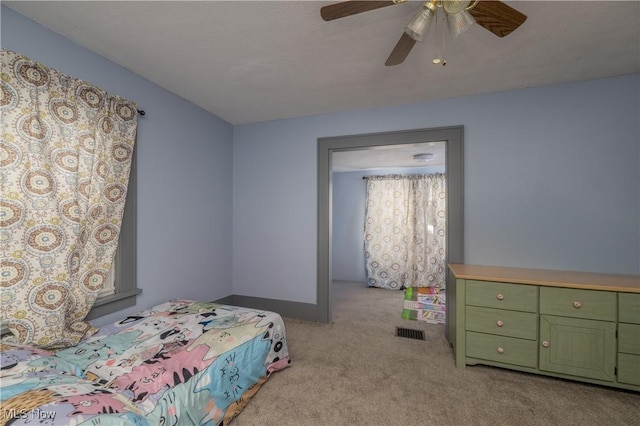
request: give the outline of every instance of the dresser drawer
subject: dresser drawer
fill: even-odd
[[[619,321],[627,323],[640,324],[640,293],[619,293]]]
[[[515,284],[485,281],[467,280],[466,293],[466,305],[478,306],[528,312],[537,312],[538,298],[538,290],[537,286],[531,285]]]
[[[471,332],[466,332],[466,356],[469,357],[491,361],[534,368],[537,367],[537,342],[529,340]]]
[[[559,316],[590,319],[608,321],[616,321],[617,315],[617,295],[615,292],[561,288],[542,287],[540,290],[540,313]]]
[[[467,330],[472,331],[533,340],[537,340],[537,329],[538,323],[536,314],[532,313],[480,307],[466,306]]]
[[[640,386],[640,355],[633,355],[620,353],[618,356],[618,377],[617,375],[618,382],[628,384]]]
[[[630,354],[640,355],[640,325],[620,323],[618,326],[618,351]]]

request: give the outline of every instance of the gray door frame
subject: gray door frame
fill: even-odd
[[[437,142],[446,142],[447,206],[447,262],[452,263],[463,263],[464,259],[464,155],[463,126],[447,127],[332,137],[318,138],[318,209],[317,260],[317,284],[316,317],[318,322],[327,323],[331,321],[330,293],[331,289],[332,201],[332,167],[331,160],[333,152],[343,151],[364,150],[374,147],[392,145]],[[452,313],[447,305],[448,316]],[[447,284],[451,278],[448,273]]]

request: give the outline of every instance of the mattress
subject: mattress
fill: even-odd
[[[98,333],[74,347],[53,351],[2,344],[1,349],[0,425],[46,424],[55,425],[226,425],[240,412],[271,374],[291,365],[286,341],[284,323],[278,313],[234,306],[185,300],[175,300],[154,307],[101,328]]]

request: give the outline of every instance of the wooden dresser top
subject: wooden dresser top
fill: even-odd
[[[513,283],[599,290],[640,293],[640,275],[623,275],[581,272],[522,268],[491,266],[459,264],[448,264],[449,268],[457,279],[471,279],[485,281],[495,281]]]

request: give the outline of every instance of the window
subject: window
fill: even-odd
[[[136,305],[136,296],[142,291],[137,288],[136,257],[136,227],[137,208],[136,203],[137,196],[136,173],[136,154],[134,149],[126,202],[118,247],[115,257],[114,264],[109,274],[113,276],[112,288],[105,288],[100,292],[97,300],[87,317],[89,320]]]
[[[103,299],[101,298],[107,297],[116,293],[115,282],[115,269],[117,268],[116,263],[117,253],[115,258],[110,269],[103,287],[98,294],[98,300]]]

